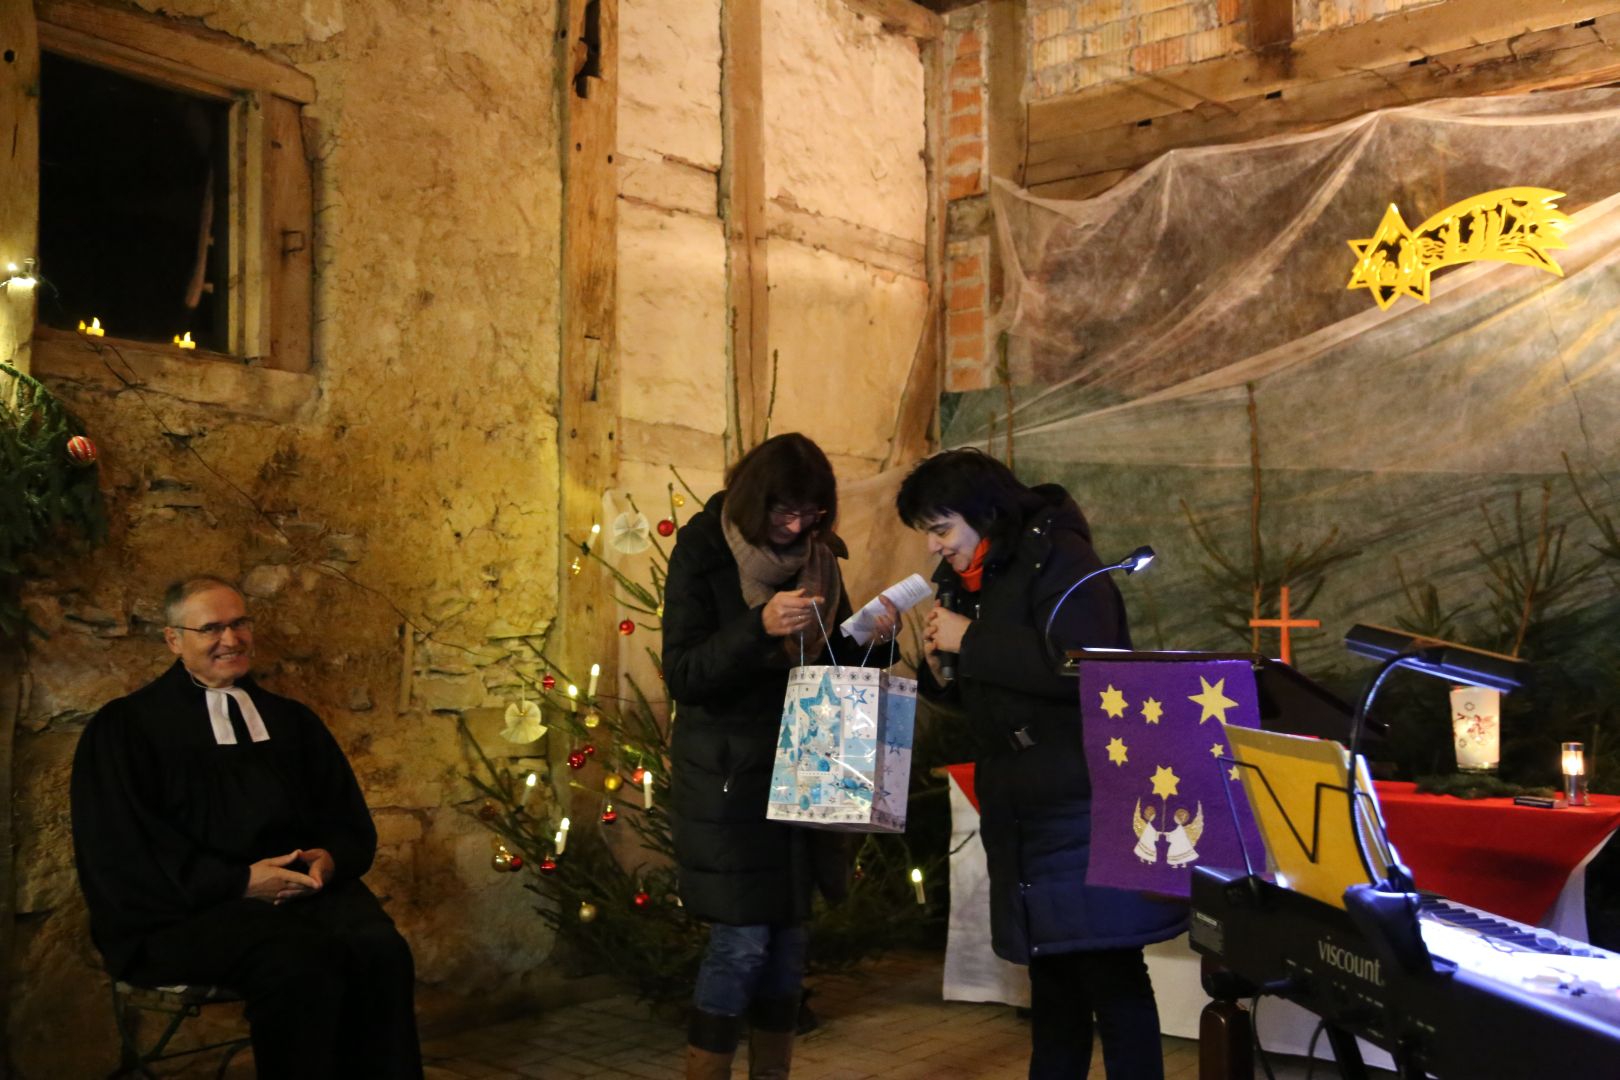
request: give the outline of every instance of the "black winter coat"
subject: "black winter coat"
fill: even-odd
[[[838,835],[765,820],[765,811],[789,669],[794,663],[762,626],[763,605],[750,608],[743,599],[737,565],[721,528],[722,491],[679,531],[666,580],[663,626],[663,674],[676,710],[671,746],[672,828],[682,904],[689,914],[708,921],[737,925],[789,924],[809,919],[813,883],[835,900],[843,888],[843,841]],[[846,595],[827,624],[837,652],[854,656],[855,645],[835,629],[850,611]],[[806,637],[807,662],[815,663],[823,648]]]
[[[1034,956],[1141,945],[1173,937],[1186,928],[1186,906],[1129,891],[1088,886],[1085,882],[1090,830],[1090,785],[1082,743],[1077,681],[1058,672],[1052,657],[1075,647],[1131,648],[1122,596],[1109,575],[1098,575],[1066,600],[1052,628],[1054,652],[1048,652],[1042,631],[1057,601],[1076,580],[1103,565],[1092,547],[1089,527],[1077,505],[1060,486],[1042,485],[1033,489],[1045,505],[1028,513],[1019,531],[987,552],[981,591],[969,594],[950,565],[942,561],[934,581],[956,592],[953,607],[975,620],[964,634],[955,683],[942,691],[924,668],[921,692],[959,699],[972,725],[978,749],[976,782],[991,889],[992,946],[998,957],[1025,964]]]

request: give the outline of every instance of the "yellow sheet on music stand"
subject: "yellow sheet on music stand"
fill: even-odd
[[[1357,763],[1358,789],[1365,794],[1354,806],[1367,842],[1365,853],[1352,828],[1348,752],[1336,742],[1239,727],[1227,727],[1226,736],[1267,851],[1268,866],[1283,886],[1342,909],[1344,892],[1351,884],[1368,884],[1387,876],[1388,864],[1382,830],[1364,763]]]

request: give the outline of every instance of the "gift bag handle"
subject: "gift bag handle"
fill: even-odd
[[[835,668],[840,667],[836,659],[835,653],[824,623],[819,612],[819,605],[812,601],[812,609],[826,645],[829,657],[832,661]],[[801,662],[803,650],[801,633],[800,641],[801,645]]]

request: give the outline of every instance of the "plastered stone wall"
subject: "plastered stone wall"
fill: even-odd
[[[473,819],[456,716],[488,735],[521,670],[537,665],[520,634],[544,627],[556,604],[556,432],[559,176],[553,79],[554,3],[513,0],[478,5],[373,0],[267,5],[251,0],[154,0],[144,6],[221,31],[295,64],[316,78],[319,99],[305,111],[309,151],[316,160],[316,363],[302,415],[288,424],[253,418],[251,400],[200,404],[94,384],[53,383],[100,444],[113,532],[101,550],[29,585],[28,608],[52,637],[32,645],[18,746],[19,926],[10,1049],[24,1077],[96,1076],[116,1061],[110,1011],[71,868],[66,775],[79,730],[99,704],[142,683],[166,666],[157,598],[168,579],[202,569],[242,578],[255,606],[263,681],[316,707],[350,756],[376,817],[382,844],[369,881],[416,950],[424,1019],[483,1014],[543,979],[550,945],[519,877],[490,873],[488,835]]]

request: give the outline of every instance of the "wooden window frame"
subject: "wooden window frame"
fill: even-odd
[[[311,166],[304,147],[301,107],[314,101],[315,84],[308,75],[223,35],[158,17],[104,7],[81,0],[39,0],[36,13],[40,50],[190,93],[229,102],[232,163],[227,295],[229,351],[181,350],[172,345],[105,338],[145,369],[210,361],[297,373],[310,370],[313,290],[313,191]],[[87,342],[74,332],[36,325],[34,335],[35,366],[70,376],[85,368]]]

